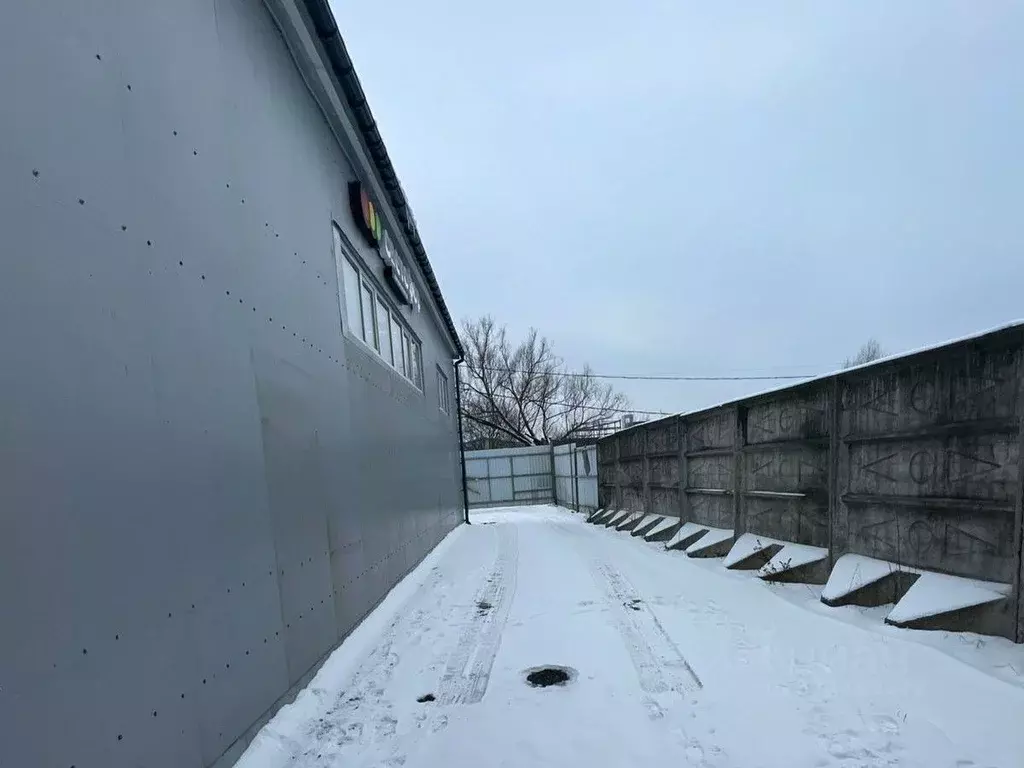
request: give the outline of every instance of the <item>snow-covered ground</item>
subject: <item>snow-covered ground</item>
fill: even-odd
[[[267,725],[240,760],[237,768],[403,766],[407,768],[735,766],[739,768],[801,768],[901,766],[928,768],[1011,768],[1024,765],[1024,647],[993,637],[895,629],[880,621],[889,609],[829,608],[820,603],[820,587],[764,583],[749,572],[725,571],[720,559],[696,560],[554,508],[533,507],[472,514],[474,525],[455,530],[333,654],[306,690]],[[546,664],[568,666],[577,673],[566,687],[538,689],[524,685],[524,671]]]

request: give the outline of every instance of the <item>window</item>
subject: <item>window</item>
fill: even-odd
[[[372,280],[357,261],[346,256],[341,235],[336,227],[334,233],[335,255],[340,283],[339,290],[339,300],[342,304],[343,328],[352,336],[362,341],[371,348],[386,362],[418,389],[423,391],[422,352],[420,344],[405,325],[400,312],[394,309],[383,293],[378,293]]]
[[[339,256],[342,267],[342,288],[346,312],[345,317],[348,323],[348,327],[351,332],[362,338],[362,325],[360,301],[360,282],[358,272],[353,264],[345,257]]]
[[[437,375],[438,398],[440,410],[446,414],[450,414],[450,395],[448,387],[448,378],[439,366],[436,371]]]
[[[400,371],[402,371],[402,331],[400,323],[396,314],[392,314],[391,319],[391,329],[392,359],[391,364]]]
[[[408,333],[403,331],[404,361],[407,379],[408,377],[411,381],[414,377],[414,369],[412,357],[412,342]]]
[[[394,366],[394,362],[391,339],[391,318],[389,310],[383,300],[378,295],[376,304],[377,318],[377,325],[379,340],[379,350],[382,356],[388,364]]]
[[[398,334],[399,346],[396,350],[396,357],[398,363],[396,367],[403,376],[408,376],[407,357],[407,335],[400,329]]]
[[[370,286],[364,281],[362,285],[362,339],[376,350],[379,351],[379,345],[376,333],[376,322],[374,306],[374,294]]]
[[[423,388],[422,364],[421,357],[421,348],[418,342],[410,339],[411,356],[412,374],[411,378],[415,386],[419,389]]]

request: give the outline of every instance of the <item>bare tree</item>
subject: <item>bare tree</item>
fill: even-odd
[[[509,340],[505,328],[497,326],[490,316],[463,323],[466,370],[462,386],[461,401],[467,442],[482,438],[524,445],[540,445],[572,439],[607,422],[610,415],[629,408],[627,397],[592,376],[589,366],[578,374],[567,373],[560,358],[555,355],[550,342],[532,329],[521,343],[515,344]]]
[[[871,338],[863,344],[856,355],[852,358],[847,358],[844,362],[843,367],[847,368],[868,363],[883,357],[884,353],[879,342],[875,338]]]

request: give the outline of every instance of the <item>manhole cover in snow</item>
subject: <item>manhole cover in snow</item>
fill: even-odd
[[[570,682],[575,675],[575,671],[568,667],[556,666],[545,666],[526,670],[526,682],[533,687],[563,686]]]

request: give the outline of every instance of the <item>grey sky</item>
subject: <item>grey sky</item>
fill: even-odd
[[[571,368],[589,362],[597,371],[678,374],[828,372],[872,335],[891,353],[968,333],[1024,314],[1024,4],[989,0],[788,3],[568,0],[497,5],[472,1],[385,0],[357,3],[334,1],[336,14],[453,314],[458,319],[489,313],[518,335],[532,325],[550,337]],[[763,383],[623,383],[635,407],[682,411],[766,387]]]

